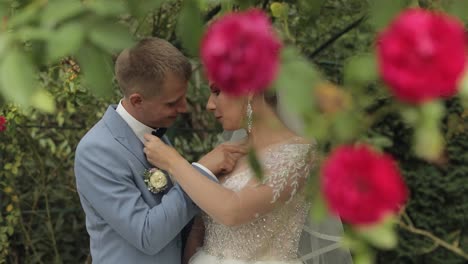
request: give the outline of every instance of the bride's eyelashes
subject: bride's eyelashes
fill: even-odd
[[[210,87],[211,93],[216,95],[217,97],[220,93],[220,89],[218,88],[214,85],[210,85]]]
[[[211,93],[216,96],[218,96],[220,94],[220,90],[218,89],[211,89]]]

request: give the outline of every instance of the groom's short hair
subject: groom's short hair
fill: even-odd
[[[136,92],[147,96],[152,96],[159,93],[164,82],[168,72],[171,72],[180,78],[186,81],[190,79],[192,72],[191,64],[187,58],[176,48],[166,40],[154,37],[141,39],[134,47],[126,49],[119,54],[115,64],[115,75],[119,86],[124,97]]]

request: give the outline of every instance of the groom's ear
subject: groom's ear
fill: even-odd
[[[143,100],[141,94],[137,93],[134,93],[129,96],[129,100],[133,108],[134,107],[139,107],[141,104]]]

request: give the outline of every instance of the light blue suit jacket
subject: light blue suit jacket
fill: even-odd
[[[199,210],[177,184],[163,193],[153,194],[148,191],[143,179],[144,171],[152,167],[147,161],[143,152],[143,145],[131,129],[115,110],[115,106],[110,106],[102,118],[82,139],[78,145],[75,160],[75,172],[77,188],[82,206],[86,215],[86,227],[90,237],[90,246],[93,263],[126,264],[130,263],[149,264],[178,264],[181,260],[181,247],[182,243],[180,233],[183,228]],[[169,143],[168,139],[163,137],[164,142]]]

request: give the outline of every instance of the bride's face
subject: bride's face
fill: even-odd
[[[243,123],[246,112],[246,107],[247,101],[246,97],[236,97],[230,96],[225,93],[221,92],[216,86],[212,85],[210,87],[211,93],[206,106],[207,110],[212,111],[218,121],[222,124],[224,130],[228,130],[230,131],[239,129],[243,127]]]

